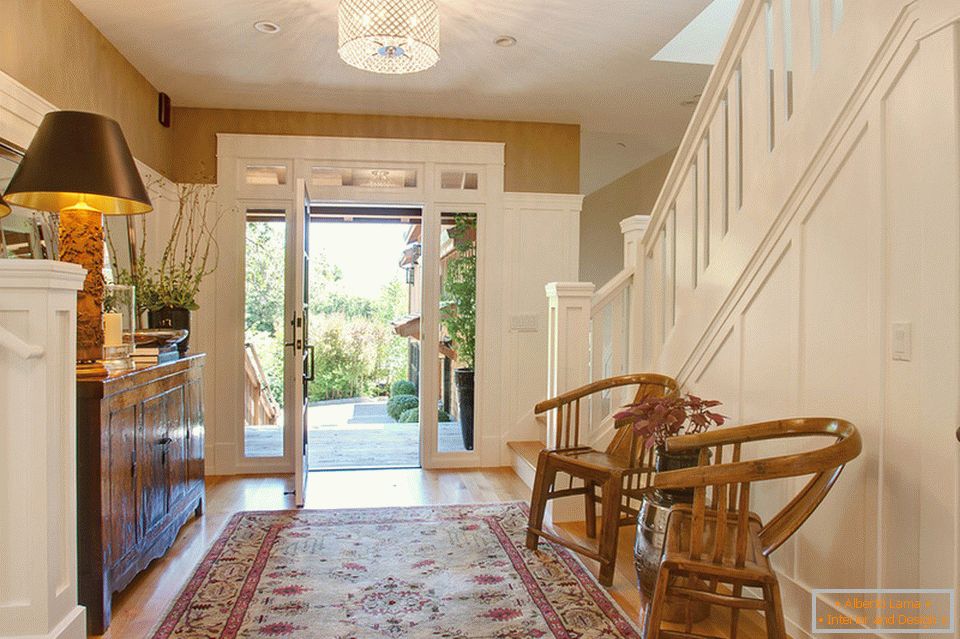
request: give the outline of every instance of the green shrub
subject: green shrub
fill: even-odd
[[[419,421],[419,407],[415,408],[411,408],[406,410],[401,413],[397,421],[400,423],[415,423]],[[447,422],[452,421],[451,415],[442,410],[438,410],[438,422]]]
[[[401,414],[411,408],[416,409],[419,405],[419,401],[417,397],[413,395],[396,395],[388,400],[387,407],[387,412],[389,416],[395,420],[399,421]]]
[[[390,394],[391,397],[401,395],[416,395],[416,387],[414,383],[406,380],[400,380],[393,383],[391,387]]]

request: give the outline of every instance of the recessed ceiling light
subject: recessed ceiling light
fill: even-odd
[[[618,147],[625,149],[627,148],[627,144],[621,141],[616,143]]]
[[[502,35],[497,37],[494,41],[496,45],[504,48],[508,48],[514,46],[517,42],[516,38],[512,36],[506,35]]]
[[[273,22],[267,21],[256,21],[253,26],[256,30],[262,33],[269,34],[275,34],[281,30],[279,25]]]

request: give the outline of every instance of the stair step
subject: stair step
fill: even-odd
[[[544,449],[544,443],[539,441],[512,441],[507,444],[512,453],[511,458],[513,468],[517,474],[528,486],[532,488],[534,479],[537,460],[540,451]]]

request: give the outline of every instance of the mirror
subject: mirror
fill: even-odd
[[[57,259],[57,215],[52,213],[37,212],[11,204],[12,212],[0,220],[0,257],[5,258],[34,259]],[[23,150],[12,144],[0,139],[0,194],[4,191],[23,156]]]
[[[105,258],[104,273],[106,281],[116,283],[118,274],[123,271],[133,274],[136,267],[136,242],[132,216],[110,215],[104,217],[104,228]]]

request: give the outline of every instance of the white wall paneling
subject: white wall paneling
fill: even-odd
[[[775,553],[792,636],[809,634],[811,588],[957,588],[960,574],[957,540],[960,529],[960,445],[956,440],[960,373],[960,23],[958,5],[939,1],[846,3],[843,20],[834,33],[831,16],[820,13],[820,60],[815,69],[808,2],[790,2],[793,33],[794,109],[788,114],[783,72],[787,64],[781,38],[786,2],[772,2],[775,37],[773,111],[767,87],[764,2],[744,2],[739,22],[748,33],[735,33],[713,76],[662,193],[644,241],[643,299],[641,367],[676,375],[693,393],[723,400],[723,410],[739,423],[796,415],[835,415],[854,421],[864,437],[864,453],[845,469],[833,491],[789,543]],[[766,517],[780,508],[803,484],[794,480],[768,483],[754,491],[753,507]],[[697,190],[710,194],[709,211],[691,204],[690,167],[710,165],[710,179]],[[891,325],[909,324],[913,349],[909,362],[892,359]],[[729,136],[741,121],[743,133],[743,204],[735,207],[739,163]],[[742,118],[731,116],[735,83],[742,83]],[[676,254],[676,322],[671,322],[674,284],[669,275]],[[756,449],[757,454],[795,450],[798,443]],[[726,134],[726,158],[718,157],[712,142]],[[772,116],[776,143],[771,151],[764,125]],[[718,208],[726,192],[726,234]],[[693,281],[695,253],[701,270]]]

